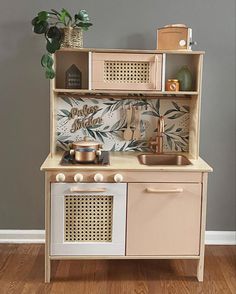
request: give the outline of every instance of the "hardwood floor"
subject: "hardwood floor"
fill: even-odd
[[[225,294],[236,293],[236,246],[206,246],[206,253],[204,283],[198,283],[195,276],[196,270],[196,262],[191,260],[110,260],[52,261],[52,281],[49,285],[44,283],[44,245],[24,244],[0,244],[0,294],[10,293],[17,294],[51,293],[58,294],[64,293],[87,294],[148,294],[146,293],[154,294],[171,293],[175,294],[196,293],[210,294],[214,293]]]

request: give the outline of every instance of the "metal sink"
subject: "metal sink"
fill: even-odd
[[[168,165],[181,166],[190,165],[191,163],[188,158],[182,155],[170,154],[141,154],[137,156],[140,163],[140,164],[147,165]]]

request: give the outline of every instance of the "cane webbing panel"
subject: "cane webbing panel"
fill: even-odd
[[[150,69],[149,62],[126,61],[125,61],[104,61],[104,81],[106,82],[117,83],[149,83],[150,81]]]
[[[85,196],[87,195],[66,195],[64,198],[64,217],[65,221],[64,240],[66,242],[112,242],[112,236],[113,196],[93,195]]]

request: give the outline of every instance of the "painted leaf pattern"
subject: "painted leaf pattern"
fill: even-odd
[[[81,140],[86,135],[93,139],[102,143],[104,150],[119,151],[149,151],[148,142],[151,137],[155,137],[157,129],[157,121],[160,116],[164,116],[165,126],[164,147],[165,151],[180,151],[187,152],[189,147],[189,117],[190,105],[188,100],[183,100],[179,99],[174,101],[167,99],[120,99],[108,98],[104,99],[73,97],[58,97],[57,110],[57,147],[64,150],[68,150],[68,144],[74,141]],[[71,119],[70,114],[71,108],[75,108],[82,109],[84,105],[92,106],[96,105],[97,109],[94,113],[88,115],[86,119],[90,118],[94,119],[101,117],[102,123],[91,126],[84,127],[79,129],[74,132],[71,132],[72,125],[75,119]],[[135,125],[133,114],[131,124],[132,133],[138,126],[141,132],[141,137],[137,140],[130,139],[129,141],[125,141],[123,137],[127,126],[126,114],[125,110],[129,107],[138,107],[141,113],[141,117],[140,126]],[[78,117],[82,120],[86,117]]]

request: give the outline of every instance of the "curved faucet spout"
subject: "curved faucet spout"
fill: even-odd
[[[163,140],[165,129],[165,125],[164,116],[160,116],[157,122],[157,135],[155,141],[151,141],[150,144],[152,151],[158,154],[162,154],[163,152],[163,144],[164,140]]]
[[[164,116],[160,116],[159,120],[158,121],[158,125],[157,129],[159,129],[157,131],[159,135],[163,134],[165,130],[165,125]]]

